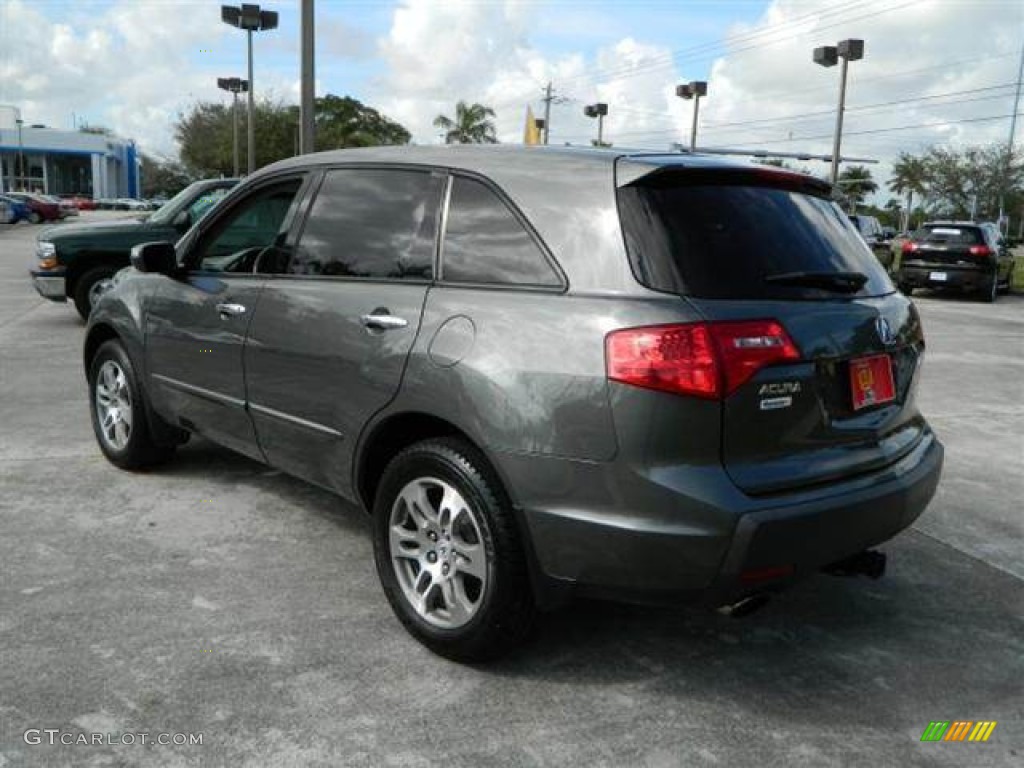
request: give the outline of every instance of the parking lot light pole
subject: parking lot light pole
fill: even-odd
[[[687,100],[694,99],[694,106],[692,120],[690,148],[691,152],[695,151],[696,147],[699,107],[699,102],[701,97],[707,94],[707,81],[692,81],[686,84],[681,84],[677,86],[676,91],[677,96]]]
[[[598,121],[598,133],[596,147],[603,147],[603,117],[608,114],[608,105],[605,103],[597,103],[584,107],[584,114],[589,117],[594,118],[596,117]]]
[[[238,92],[248,92],[248,81],[236,77],[231,78],[218,78],[217,82],[220,89],[231,92],[233,95],[232,115],[233,119],[233,171],[236,178],[239,176],[239,148],[238,125]]]
[[[18,135],[18,156],[16,182],[19,177],[21,179],[19,189],[24,190],[24,169],[23,146],[22,129],[24,120],[20,117],[16,119]]]
[[[822,46],[813,50],[813,61],[821,66],[828,67],[834,66],[842,58],[839,98],[832,152],[830,181],[834,186],[837,182],[846,91],[848,62],[863,59],[864,49],[864,41],[857,39],[848,39],[840,42],[835,46]]]
[[[278,25],[278,13],[261,10],[258,4],[242,4],[241,7],[221,5],[222,22],[247,31],[248,78],[247,131],[247,173],[252,174],[255,170],[254,92],[253,65],[253,32],[275,29]]]

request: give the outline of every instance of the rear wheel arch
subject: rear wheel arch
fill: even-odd
[[[357,452],[354,487],[358,499],[367,511],[372,511],[378,486],[387,465],[393,457],[412,444],[430,438],[459,437],[480,450],[479,445],[461,429],[447,420],[421,412],[403,412],[390,415],[371,427],[361,439]]]

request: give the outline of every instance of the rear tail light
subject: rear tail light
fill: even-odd
[[[992,250],[987,245],[974,245],[969,248],[969,253],[973,256],[987,257],[992,254]]]
[[[609,380],[640,387],[713,399],[729,395],[763,367],[782,362],[800,360],[800,353],[780,323],[773,320],[651,326],[614,331],[606,337],[606,369]]]
[[[911,241],[905,241],[902,246],[902,253],[912,253],[918,250],[918,245]]]

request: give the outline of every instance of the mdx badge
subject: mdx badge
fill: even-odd
[[[757,392],[761,398],[759,407],[762,411],[786,408],[792,406],[793,396],[801,391],[801,383],[797,381],[763,383]]]

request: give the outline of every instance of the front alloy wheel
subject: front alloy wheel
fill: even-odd
[[[116,360],[108,359],[100,366],[95,385],[95,405],[101,439],[107,446],[116,451],[124,451],[131,437],[132,421],[132,403],[131,392],[127,382],[125,373]]]
[[[134,367],[120,340],[110,339],[99,346],[89,365],[89,385],[91,420],[99,447],[110,462],[124,469],[136,469],[156,464],[166,460],[173,454],[175,446],[155,442],[152,438],[146,412],[145,395]]]

